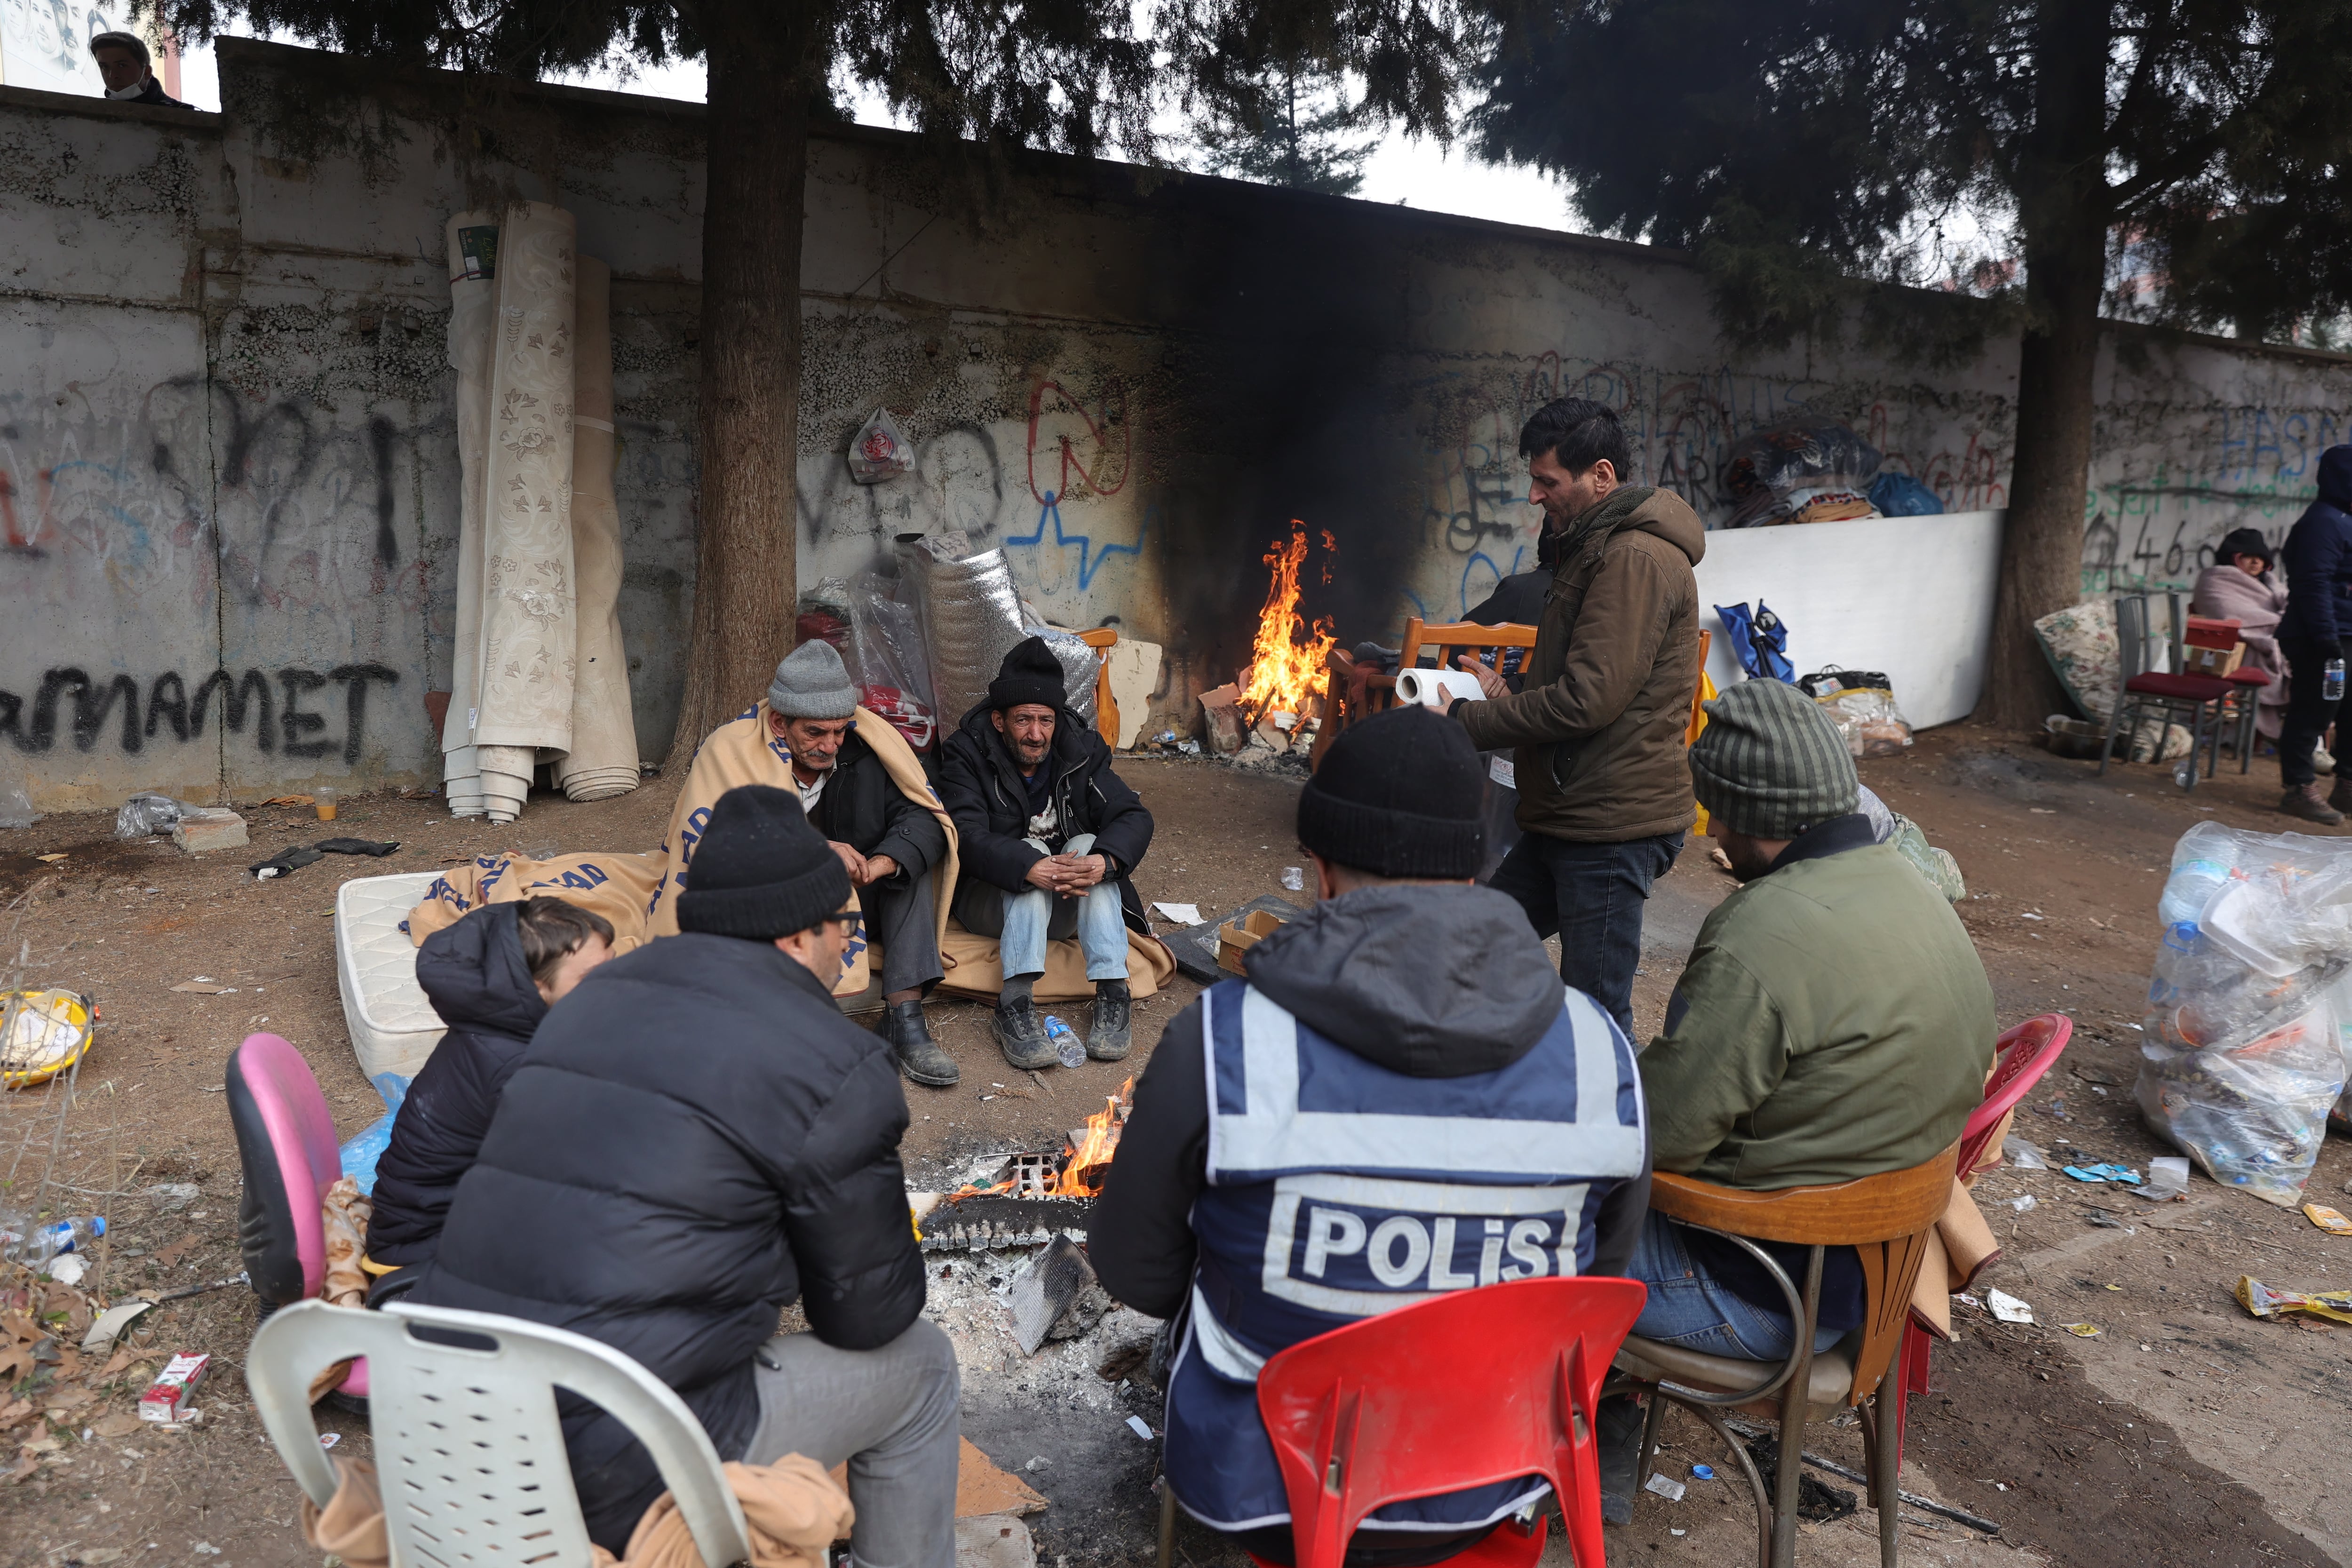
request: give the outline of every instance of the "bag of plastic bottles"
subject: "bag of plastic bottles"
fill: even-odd
[[[2329,1113],[2346,1091],[2347,1057],[2338,1027],[2352,1019],[2352,844],[2300,835],[2261,835],[2204,823],[2182,836],[2158,908],[2164,931],[2152,978],[2136,1096],[2151,1127],[2184,1150],[2216,1180],[2286,1207],[2296,1205],[2316,1161]]]

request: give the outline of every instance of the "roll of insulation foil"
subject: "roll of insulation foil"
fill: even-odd
[[[1410,669],[1400,672],[1396,679],[1396,692],[1400,700],[1444,711],[1457,699],[1483,700],[1483,692],[1477,677],[1465,670]]]
[[[1001,550],[991,550],[958,562],[937,562],[922,550],[908,552],[919,588],[927,651],[940,728],[954,728],[970,710],[981,703],[1005,655],[1026,637],[1017,593]]]
[[[1089,726],[1096,721],[1097,680],[1100,662],[1096,650],[1075,633],[1049,629],[1040,634],[1065,669],[1066,707]]]

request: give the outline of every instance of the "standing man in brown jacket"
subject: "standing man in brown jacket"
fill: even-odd
[[[1490,881],[1519,902],[1539,936],[1560,935],[1562,979],[1594,997],[1630,1037],[1632,977],[1640,957],[1643,911],[1651,884],[1670,867],[1696,815],[1684,736],[1699,669],[1696,563],[1704,555],[1704,526],[1691,507],[1673,491],[1622,484],[1631,464],[1625,435],[1613,411],[1589,400],[1570,397],[1543,405],[1524,426],[1519,443],[1558,561],[1520,692],[1513,693],[1495,672],[1465,655],[1463,666],[1479,676],[1485,700],[1458,700],[1451,709],[1480,750],[1516,748],[1517,820],[1524,834]]]

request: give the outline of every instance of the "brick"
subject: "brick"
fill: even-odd
[[[205,808],[183,815],[173,829],[173,843],[189,854],[245,847],[249,843],[247,823],[239,814],[225,808]]]

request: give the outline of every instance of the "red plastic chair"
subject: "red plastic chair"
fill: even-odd
[[[1647,1297],[1643,1283],[1616,1278],[1546,1278],[1453,1292],[1327,1332],[1269,1357],[1257,1381],[1258,1405],[1281,1468],[1289,1503],[1297,1568],[1340,1568],[1349,1542],[1363,1518],[1389,1503],[1535,1475],[1549,1480],[1560,1504],[1575,1563],[1581,1568],[1605,1568],[1595,1436],[1599,1390]],[[1453,1562],[1469,1568],[1525,1568],[1544,1552],[1548,1516],[1524,1534],[1507,1521]],[[1475,1357],[1441,1359],[1427,1352],[1436,1345],[1475,1345]]]
[[[1998,1039],[1996,1066],[1987,1083],[1984,1099],[1964,1126],[1957,1169],[1963,1178],[1976,1169],[1997,1127],[2055,1062],[2071,1038],[2072,1020],[2062,1013],[2032,1017],[2002,1034]],[[1928,1394],[1932,1337],[1916,1319],[1907,1327],[1900,1354],[1905,1394]],[[1898,1403],[1896,1449],[1898,1466],[1908,1397]]]
[[[325,1282],[328,1258],[321,1206],[326,1191],[342,1173],[331,1113],[306,1060],[291,1044],[272,1033],[250,1035],[230,1056],[226,1073],[226,1095],[239,1151],[242,1177],[238,1227],[248,1279],[266,1311],[318,1296]],[[361,1399],[368,1393],[363,1359],[356,1363],[338,1392]]]

